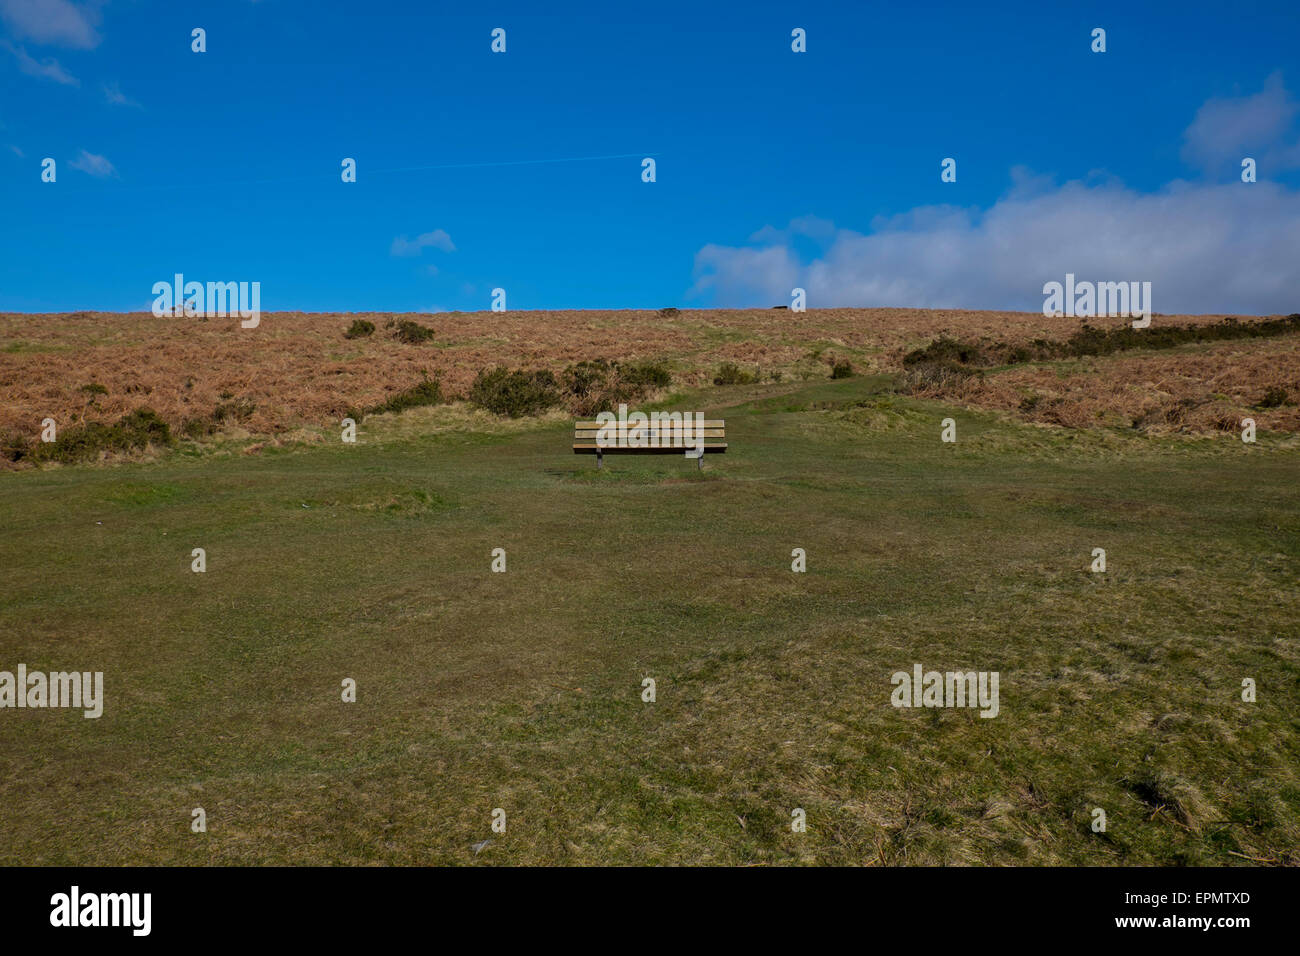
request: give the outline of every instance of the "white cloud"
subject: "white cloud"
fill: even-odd
[[[102,155],[92,154],[82,148],[76,158],[69,163],[72,168],[77,169],[97,178],[117,177],[117,172],[113,164]]]
[[[1263,314],[1300,311],[1300,191],[1272,182],[1174,180],[1155,192],[1138,192],[1101,172],[1062,185],[1015,167],[1010,190],[988,209],[926,206],[873,222],[868,232],[832,228],[814,217],[801,217],[782,229],[765,227],[740,246],[707,244],[695,255],[695,283],[689,293],[725,306],[766,306],[789,303],[793,287],[805,288],[809,307],[872,306],[1038,310],[1043,306],[1042,285],[1072,273],[1081,281],[1152,281],[1153,310],[1168,313],[1242,312]],[[1234,110],[1212,100],[1199,112],[1187,134],[1188,148],[1199,163],[1232,158],[1239,172],[1241,138],[1247,136],[1281,156],[1296,107],[1272,78],[1263,93],[1233,101]],[[793,240],[800,236],[817,238],[821,250],[802,259]],[[1216,135],[1236,143],[1225,151],[1214,148]]]
[[[1300,312],[1300,193],[1274,183],[1197,185],[1179,181],[1154,194],[1141,194],[1110,182],[1096,187],[1073,181],[1049,192],[1026,196],[1012,192],[986,211],[927,206],[879,224],[869,235],[840,229],[823,256],[803,264],[787,245],[754,248],[707,245],[697,255],[694,294],[709,293],[718,304],[743,306],[788,303],[794,286],[807,289],[809,307],[858,306],[1041,309],[1043,284],[1073,272],[1082,281],[1151,281],[1156,312]]]
[[[96,29],[100,21],[99,2],[78,4],[65,0],[0,0],[0,17],[15,37],[42,44],[58,45],[78,49],[91,49],[99,44],[100,38]]]
[[[18,146],[13,144],[9,144],[8,148],[13,152],[20,158],[26,157],[24,153]]]
[[[119,84],[115,82],[111,83],[106,83],[102,84],[102,89],[106,102],[112,105],[124,106],[136,108],[142,108],[140,103],[124,94],[120,89]]]
[[[28,54],[24,48],[17,47],[7,41],[0,41],[0,45],[13,54],[16,59],[20,71],[28,75],[51,80],[65,85],[80,86],[80,81],[63,69],[56,59],[49,57],[39,61]]]
[[[711,292],[718,304],[726,306],[768,305],[783,302],[790,297],[791,289],[800,285],[802,268],[791,250],[779,244],[758,249],[708,244],[697,253],[695,260],[696,284],[687,295]]]
[[[1190,164],[1211,174],[1239,174],[1241,160],[1248,156],[1256,159],[1260,167],[1259,176],[1267,176],[1268,172],[1300,167],[1300,134],[1295,131],[1296,118],[1300,111],[1300,104],[1290,97],[1278,73],[1273,73],[1260,92],[1250,96],[1212,98],[1202,105],[1184,135],[1182,158]]]
[[[394,239],[390,249],[390,254],[394,256],[417,256],[425,247],[431,247],[439,249],[445,252],[454,252],[455,248],[447,232],[441,229],[437,229],[417,236],[414,240],[410,240],[405,236],[401,236]]]

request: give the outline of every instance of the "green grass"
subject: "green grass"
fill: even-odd
[[[13,340],[0,347],[0,352],[8,354],[34,354],[68,351],[73,347],[31,342],[20,340]]]
[[[358,442],[103,467],[65,467],[0,476],[0,668],[104,670],[107,704],[98,722],[64,710],[0,710],[0,862],[44,864],[450,863],[1213,864],[1295,861],[1300,839],[1300,619],[1296,583],[1300,543],[1295,442],[1264,434],[1256,446],[1031,427],[884,393],[880,376],[706,391],[702,410],[728,421],[729,454],[709,457],[704,474],[679,457],[607,457],[605,470],[570,452],[571,422],[431,434],[398,424],[464,414],[441,406],[365,423]],[[889,675],[912,667],[1000,671],[1001,715],[986,721],[969,710],[894,710]],[[1107,549],[1108,573],[1088,573],[1092,547]],[[958,420],[958,444],[939,442],[941,418]],[[205,807],[210,832],[190,833],[190,810]],[[192,548],[207,549],[207,574],[190,572]],[[358,681],[358,703],[340,702],[342,678]],[[794,807],[808,811],[808,833],[789,831]],[[1240,701],[1242,678],[1258,681],[1258,703]],[[1092,807],[1106,809],[1108,832],[1090,832]],[[790,572],[794,547],[807,549],[808,573]],[[495,547],[507,549],[508,572],[489,572]],[[657,679],[657,703],[641,702],[642,678]],[[508,811],[507,833],[490,832],[494,807]],[[476,858],[469,844],[494,839]]]

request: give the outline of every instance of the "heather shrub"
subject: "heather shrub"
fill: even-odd
[[[561,396],[555,376],[548,370],[509,370],[503,366],[488,370],[480,370],[470,388],[467,401],[496,414],[516,418],[546,410],[560,402]]]

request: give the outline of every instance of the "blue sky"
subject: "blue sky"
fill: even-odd
[[[1297,3],[640,3],[469,4],[276,0],[215,2],[0,0],[0,310],[147,309],[152,285],[179,272],[199,281],[261,281],[264,311],[488,309],[492,287],[505,287],[510,309],[736,306],[788,303],[792,285],[807,287],[810,307],[867,304],[1039,309],[1042,283],[1072,270],[1082,278],[1155,280],[1155,311],[1300,311],[1300,132],[1300,7]],[[1240,183],[1239,156],[1258,159],[1258,183]],[[341,158],[357,158],[358,182],[340,182]],[[656,157],[657,183],[641,182],[641,157]],[[957,159],[957,183],[940,182],[942,158]],[[206,29],[207,53],[191,53],[191,28]],[[507,53],[490,52],[492,28],[507,30]],[[42,158],[57,160],[57,183],[40,182]],[[1107,52],[1090,51],[1092,28],[1107,29]],[[791,52],[792,28],[806,29],[808,52]]]

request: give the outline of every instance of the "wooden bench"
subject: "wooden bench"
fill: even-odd
[[[575,425],[573,449],[575,454],[594,454],[597,458],[597,468],[602,467],[604,454],[673,454],[686,456],[687,451],[698,451],[700,435],[693,419],[688,442],[686,425],[679,419],[661,420],[644,423],[627,423],[613,422],[606,425],[596,421],[578,421]],[[725,453],[727,449],[724,420],[703,420],[703,451],[697,455],[698,467],[702,471],[704,454]],[[606,428],[603,439],[598,441],[602,427]]]

